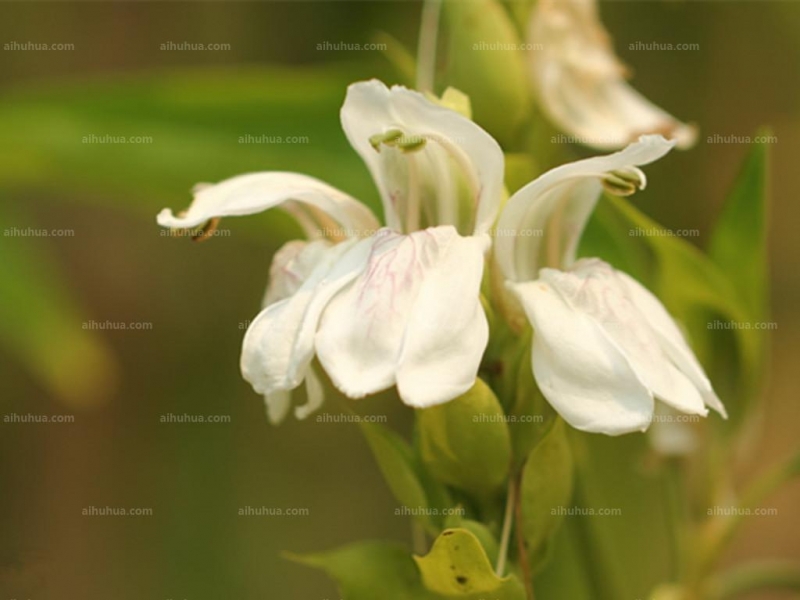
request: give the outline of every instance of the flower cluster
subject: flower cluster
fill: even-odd
[[[341,111],[341,123],[350,143],[366,164],[381,195],[385,227],[366,206],[345,193],[309,176],[283,172],[252,173],[197,188],[190,208],[176,217],[169,209],[158,214],[159,225],[172,228],[194,228],[223,217],[253,214],[276,206],[294,215],[309,239],[286,243],[274,257],[263,308],[245,334],[241,363],[242,375],[266,400],[270,419],[280,421],[291,408],[291,391],[305,384],[308,402],[294,410],[301,419],[324,402],[319,367],[347,397],[360,398],[395,386],[403,402],[418,409],[452,401],[473,387],[490,335],[481,289],[492,273],[504,280],[500,313],[511,319],[523,313],[533,330],[532,372],[543,395],[568,423],[579,429],[613,435],[646,429],[652,420],[656,399],[681,412],[704,416],[709,406],[724,415],[723,407],[679,329],[660,302],[638,282],[598,259],[576,257],[581,232],[604,190],[625,197],[646,186],[642,167],[664,156],[676,142],[657,135],[645,135],[615,154],[582,160],[550,170],[516,192],[504,203],[504,155],[497,141],[469,118],[418,92],[372,80],[351,85]],[[542,236],[524,235],[525,231],[542,231]]]

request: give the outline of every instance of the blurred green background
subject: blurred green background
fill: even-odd
[[[402,81],[381,51],[334,49],[324,43],[368,44],[382,31],[414,49],[420,9],[419,2],[0,3],[0,43],[73,43],[74,50],[26,50],[4,47],[0,53],[0,390],[3,414],[76,415],[72,424],[0,422],[0,598],[65,599],[318,599],[339,597],[325,575],[280,558],[281,551],[310,552],[365,538],[409,539],[409,520],[394,514],[395,505],[355,424],[289,420],[278,428],[267,424],[262,402],[239,376],[238,356],[246,322],[257,314],[272,253],[299,230],[280,213],[222,221],[223,234],[201,245],[163,235],[154,220],[161,207],[184,208],[192,185],[255,170],[293,170],[317,176],[377,207],[377,192],[339,127],[338,112],[348,83],[370,77]],[[693,241],[702,247],[748,145],[706,142],[707,136],[752,136],[760,125],[769,125],[777,139],[771,148],[772,204],[769,230],[774,331],[766,417],[739,474],[744,477],[792,450],[800,417],[796,369],[800,358],[798,197],[800,142],[800,5],[794,2],[607,2],[600,7],[621,58],[633,68],[635,86],[657,104],[700,127],[700,144],[647,168],[651,186],[633,202],[669,228],[700,230]],[[727,558],[800,555],[800,487],[796,484],[773,498],[778,516],[753,518]],[[406,431],[411,414],[388,394],[358,403],[357,411],[386,415],[389,426]],[[629,51],[636,42],[699,42],[698,51]],[[91,507],[151,508],[152,516],[82,516]],[[162,415],[229,415],[229,423],[161,423]],[[238,516],[244,506],[304,509],[304,516]],[[150,136],[152,143],[118,144],[83,143],[90,136]],[[89,330],[90,321],[153,324],[145,330]],[[229,44],[228,50],[161,50],[168,43]],[[13,235],[28,230],[71,230],[74,235]],[[240,144],[246,136],[268,136],[269,143]],[[322,412],[339,414],[341,405],[329,401]],[[301,143],[277,143],[290,135],[308,139]]]

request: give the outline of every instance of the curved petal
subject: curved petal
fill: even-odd
[[[638,282],[628,275],[622,272],[618,272],[618,276],[625,286],[632,301],[647,320],[660,339],[665,352],[677,367],[692,383],[701,393],[705,405],[727,418],[726,410],[714,391],[710,382],[704,371],[675,322],[661,303],[653,294]]]
[[[496,258],[507,279],[514,281],[535,280],[541,267],[547,266],[562,268],[569,266],[574,260],[580,236],[604,185],[630,185],[632,192],[637,186],[640,190],[647,184],[644,175],[637,167],[651,163],[665,155],[675,145],[660,136],[642,136],[639,141],[614,154],[581,160],[552,169],[519,190],[509,199],[499,218],[495,243]]]
[[[600,21],[595,0],[540,0],[532,14],[529,29],[529,40],[536,44],[530,54],[532,78],[542,106],[548,116],[563,130],[576,137],[578,142],[599,149],[609,150],[623,147],[643,134],[658,133],[675,140],[679,148],[690,147],[696,140],[695,128],[682,123],[643,97],[626,82],[627,70],[614,54],[609,38]]]
[[[707,415],[700,392],[684,374],[674,366],[668,355],[664,351],[660,338],[652,328],[648,319],[631,300],[625,284],[611,266],[597,259],[581,259],[567,272],[550,269],[542,269],[539,279],[557,290],[571,307],[594,320],[625,357],[641,382],[659,399],[685,413]]]
[[[281,391],[291,390],[302,384],[314,355],[314,338],[321,315],[331,298],[360,274],[365,267],[370,248],[370,240],[353,241],[333,245],[310,275],[293,295],[269,305],[253,320],[245,335],[240,363],[242,374],[258,393],[268,396]]]
[[[532,363],[534,377],[545,398],[570,425],[584,431],[614,435],[646,430],[651,421],[654,409],[654,397],[637,376],[624,355],[593,319],[581,311],[573,309],[557,290],[543,280],[521,283],[508,283],[509,288],[517,296],[534,328]]]
[[[421,408],[445,402],[464,394],[474,385],[480,363],[487,345],[489,332],[487,319],[479,297],[484,263],[484,254],[489,242],[488,237],[454,238],[425,276],[414,307],[409,316],[397,376],[397,384],[400,397],[408,405]]]
[[[176,228],[194,228],[214,218],[254,214],[279,206],[297,217],[309,237],[314,238],[324,237],[339,240],[352,237],[366,237],[373,234],[379,226],[378,221],[367,207],[347,194],[312,177],[295,173],[281,172],[265,172],[240,175],[213,185],[197,186],[193,201],[187,210],[175,217],[170,209],[163,209],[156,218],[160,226]]]
[[[430,226],[452,225],[465,235],[486,233],[495,219],[501,198],[504,173],[504,157],[501,149],[495,140],[475,123],[458,113],[433,102],[420,93],[398,86],[388,88],[376,79],[351,85],[341,112],[342,126],[351,144],[365,162],[381,194],[387,223],[390,228],[408,233]]]
[[[291,240],[285,244],[274,254],[270,268],[269,282],[262,305],[265,307],[275,302],[289,297],[295,293],[312,274],[319,264],[325,262],[332,244],[326,240],[316,240],[309,242],[302,240]]]
[[[447,401],[468,389],[473,383],[486,342],[485,316],[480,306],[479,291],[486,240],[460,237],[453,227],[445,226],[403,235],[386,231],[375,238],[367,267],[359,278],[334,298],[324,313],[316,340],[318,357],[334,384],[347,395],[356,398],[388,388],[397,383],[401,397],[406,403],[417,406]],[[428,376],[428,390],[421,389],[421,376]],[[431,318],[440,320],[431,328]]]

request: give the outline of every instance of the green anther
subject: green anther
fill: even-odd
[[[622,169],[618,170],[612,171],[609,174],[630,183],[635,185],[637,187],[641,187],[642,183],[641,176],[639,172],[635,170],[631,169]]]
[[[380,145],[385,144],[390,146],[403,136],[403,132],[397,129],[393,129],[385,132],[376,134],[370,137],[369,140],[370,145],[378,152],[380,152]]]
[[[621,177],[618,173],[608,173],[602,180],[602,184],[606,191],[615,196],[629,196],[635,193],[638,188],[637,184],[639,179],[632,181],[628,178]]]
[[[396,146],[404,152],[413,152],[419,150],[425,146],[427,140],[423,137],[419,136],[404,136],[396,141]]]

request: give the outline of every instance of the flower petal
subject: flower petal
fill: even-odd
[[[390,228],[408,233],[428,226],[453,225],[464,235],[486,233],[495,219],[501,198],[504,173],[504,157],[501,149],[495,140],[475,123],[458,113],[433,102],[420,93],[398,86],[388,88],[376,79],[351,85],[341,112],[342,126],[351,144],[365,162],[381,194],[387,224]],[[416,147],[403,150],[397,140],[407,140]],[[397,132],[403,138],[394,138],[391,132]],[[387,144],[379,139],[387,135]]]
[[[600,21],[595,0],[540,0],[532,14],[529,29],[529,39],[536,44],[530,54],[532,76],[543,110],[561,129],[576,137],[580,143],[600,149],[608,150],[622,148],[642,134],[658,133],[675,140],[680,149],[692,146],[696,138],[696,129],[680,122],[642,96],[625,82],[627,70],[614,54],[609,38]]]
[[[158,223],[165,227],[180,228],[194,228],[214,218],[254,214],[278,206],[295,215],[311,238],[327,237],[338,240],[350,237],[365,237],[372,234],[379,226],[378,221],[367,207],[347,194],[314,178],[296,173],[280,172],[263,172],[236,176],[213,185],[205,185],[196,189],[193,202],[185,212],[176,217],[170,209],[163,209],[157,217]]]
[[[533,371],[538,385],[546,399],[569,424],[580,430],[615,435],[648,429],[654,410],[654,398],[639,379],[624,355],[590,316],[572,307],[555,288],[542,280],[522,283],[508,283],[509,288],[516,294],[534,328],[532,360]]]
[[[276,392],[294,389],[303,382],[314,355],[314,338],[321,314],[332,297],[355,278],[364,269],[370,248],[370,240],[353,241],[333,245],[311,274],[293,295],[269,305],[253,320],[245,335],[241,359],[241,369],[244,377],[258,393],[268,396]]]
[[[664,350],[660,338],[651,326],[648,319],[630,299],[625,283],[611,266],[597,259],[581,259],[567,272],[544,268],[540,273],[540,279],[556,289],[572,308],[592,318],[623,354],[641,382],[659,399],[685,413],[707,415],[700,392],[681,371],[676,368]]]
[[[727,418],[727,414],[724,406],[714,391],[710,382],[704,371],[675,322],[661,303],[649,290],[625,273],[618,272],[619,277],[625,286],[633,302],[648,321],[650,325],[660,338],[665,352],[677,367],[692,383],[701,393],[705,405]]]
[[[361,397],[399,384],[401,397],[409,404],[420,405],[447,401],[472,386],[486,341],[485,321],[476,315],[483,265],[482,252],[486,242],[475,238],[461,238],[453,227],[445,226],[403,235],[387,231],[376,236],[368,266],[357,280],[334,298],[323,315],[316,341],[317,351],[320,361],[336,386],[350,397]],[[429,391],[421,391],[416,369],[426,361]],[[431,329],[432,315],[441,320]],[[449,372],[458,359],[464,362]],[[458,357],[445,354],[450,350],[458,353]],[[445,291],[443,284],[452,287]]]
[[[460,237],[453,240],[437,262],[426,274],[408,321],[397,377],[399,395],[406,404],[421,408],[446,402],[466,392],[473,386],[488,340],[488,322],[479,296],[484,262],[484,253],[490,241],[484,237]]]
[[[526,281],[536,279],[539,269],[545,266],[567,268],[574,260],[580,236],[602,190],[602,181],[612,173],[623,173],[642,188],[646,183],[644,176],[636,167],[651,163],[665,155],[675,145],[659,136],[642,136],[639,141],[614,154],[581,160],[552,169],[519,190],[509,199],[499,218],[495,246],[496,258],[506,277],[514,281]]]

